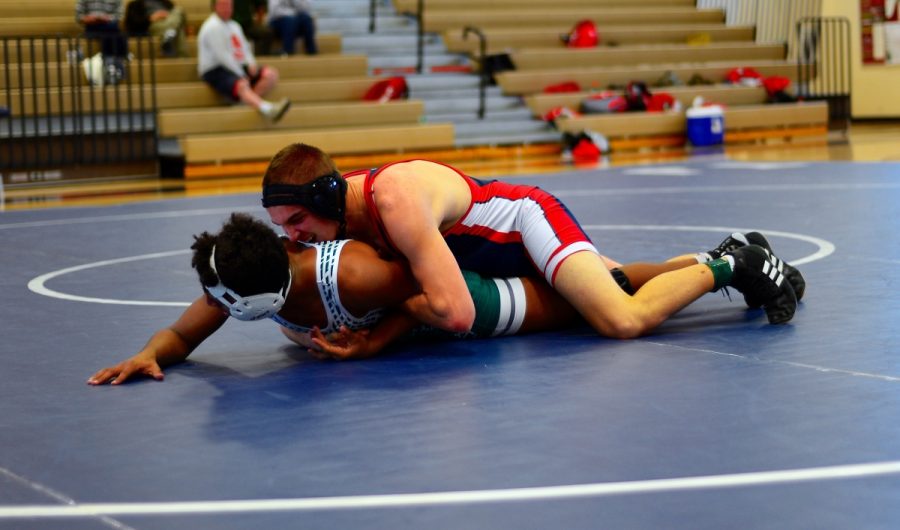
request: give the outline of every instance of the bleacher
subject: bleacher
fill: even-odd
[[[429,0],[424,15],[424,30],[441,35],[448,51],[468,54],[477,61],[478,39],[462,37],[465,26],[479,27],[487,39],[487,53],[508,53],[516,69],[495,75],[502,95],[520,97],[536,120],[553,107],[577,108],[582,100],[598,90],[619,90],[631,81],[644,81],[654,90],[667,91],[686,108],[697,96],[726,105],[726,143],[821,135],[827,128],[828,113],[823,103],[769,104],[763,88],[723,84],[726,73],[734,67],[752,67],[763,75],[796,78],[797,66],[787,59],[783,44],[756,44],[753,26],[726,26],[722,9],[697,9],[693,0],[559,0],[551,4],[534,0]],[[9,68],[10,76],[0,76],[0,105],[9,100],[11,115],[62,112],[74,107],[104,109],[117,101],[154,100],[159,135],[170,147],[176,144],[188,167],[206,167],[195,174],[215,174],[208,166],[268,159],[283,144],[298,141],[313,143],[337,155],[453,148],[454,125],[425,122],[425,105],[416,99],[379,104],[360,101],[364,92],[380,77],[371,75],[366,55],[342,53],[340,32],[319,33],[320,56],[264,57],[259,60],[279,69],[281,80],[269,99],[291,98],[292,109],[279,124],[268,125],[252,109],[227,104],[197,77],[195,58],[158,58],[130,68],[128,83],[99,90],[84,90],[84,77],[66,74],[67,58],[51,41],[37,40],[10,55],[9,61],[26,63],[24,69]],[[684,144],[684,110],[654,113],[630,113],[562,118],[557,121],[560,133],[587,129],[608,135],[616,149]],[[11,0],[0,0],[0,37],[28,35],[79,35],[72,0],[32,0],[26,9]],[[567,49],[560,37],[581,19],[596,19],[602,42],[595,48]],[[197,29],[210,12],[208,0],[180,0],[188,18],[189,48],[195,53]],[[563,94],[543,93],[548,86],[564,82],[578,83],[580,91]],[[700,79],[712,84],[654,87],[663,78],[682,80]],[[396,11],[414,13],[417,3],[412,0],[393,0]],[[151,77],[157,85],[154,95],[147,89]],[[27,74],[33,64],[38,75]]]
[[[726,143],[823,136],[827,133],[828,111],[826,103],[794,103],[766,104],[770,97],[763,88],[725,83],[727,74],[736,67],[752,68],[764,77],[777,76],[796,82],[798,65],[786,59],[786,44],[756,44],[753,26],[725,26],[722,10],[695,9],[694,2],[655,0],[639,3],[612,0],[565,0],[552,6],[533,0],[515,2],[514,16],[498,7],[512,4],[512,0],[495,0],[476,9],[474,0],[431,0],[424,18],[428,29],[442,32],[449,49],[477,56],[482,42],[463,33],[466,26],[478,27],[484,35],[487,54],[507,54],[515,69],[494,74],[503,95],[522,97],[536,119],[553,109],[563,107],[577,111],[582,101],[599,91],[621,92],[632,81],[644,82],[652,91],[667,92],[680,104],[681,110],[662,112],[633,112],[560,118],[554,122],[561,132],[588,130],[606,135],[616,149],[675,146],[685,145],[686,110],[696,98],[725,105]],[[600,42],[595,48],[567,48],[561,37],[583,18],[596,21]],[[567,83],[579,88],[572,94],[544,93]],[[395,0],[405,9],[414,10],[413,0]]]
[[[300,141],[314,143],[335,154],[395,152],[411,149],[447,148],[453,145],[453,125],[422,123],[423,103],[411,100],[381,104],[362,101],[362,96],[379,77],[370,76],[366,56],[340,53],[340,34],[319,33],[316,38],[321,50],[318,56],[262,57],[258,61],[279,69],[280,80],[276,89],[265,97],[273,101],[287,96],[292,102],[292,109],[277,125],[268,124],[253,110],[240,105],[230,105],[198,78],[196,58],[148,58],[146,39],[141,50],[136,38],[129,41],[134,59],[128,65],[128,78],[115,86],[93,87],[82,77],[79,66],[71,63],[70,45],[82,45],[81,56],[89,54],[85,42],[36,39],[17,47],[12,40],[5,47],[10,58],[9,76],[0,76],[0,101],[9,101],[10,116],[34,116],[61,121],[76,109],[111,113],[108,122],[132,121],[123,102],[153,101],[156,111],[161,150],[182,155],[189,170],[195,164],[221,164],[235,161],[266,160],[283,144]],[[34,0],[40,5],[22,12],[21,6],[2,0],[0,4],[0,37],[54,34],[76,37],[82,29],[74,20],[73,0]],[[175,3],[185,9],[188,19],[189,49],[196,50],[196,31],[210,12],[209,0],[183,0]],[[151,78],[157,83],[154,94],[149,90]],[[114,134],[123,132],[115,128],[103,132]]]

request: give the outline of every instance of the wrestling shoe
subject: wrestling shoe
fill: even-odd
[[[744,234],[737,232],[733,233],[724,240],[715,249],[705,252],[710,258],[712,260],[721,258],[726,254],[732,252],[737,249],[750,244]]]
[[[761,305],[765,311],[770,324],[779,324],[788,322],[793,316],[797,307],[797,299],[792,286],[778,267],[772,262],[776,258],[762,247],[757,245],[744,245],[725,255],[731,257],[734,261],[732,278],[728,284],[752,299],[761,301]]]
[[[711,259],[717,259],[730,252],[749,244],[757,245],[763,248],[771,257],[775,257],[768,241],[760,232],[739,233],[735,232],[728,237],[716,248],[707,252]],[[776,257],[773,262],[782,272],[793,288],[798,301],[802,299],[805,292],[805,280],[799,270]],[[758,308],[762,306],[762,302],[751,295],[745,295],[745,301],[749,308]]]
[[[774,256],[772,249],[766,238],[760,232],[749,232],[743,234],[749,243],[760,246],[769,253],[770,257],[775,259],[774,263],[782,270],[782,272],[793,288],[798,302],[803,298],[806,285],[805,280],[799,270],[788,263],[781,260]],[[744,298],[749,307],[757,308],[761,306],[758,300]]]

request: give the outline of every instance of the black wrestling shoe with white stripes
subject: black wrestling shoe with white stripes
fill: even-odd
[[[762,247],[757,245],[746,245],[726,254],[734,260],[733,274],[729,284],[748,297],[760,301],[761,305],[765,311],[770,324],[778,324],[785,323],[792,319],[797,307],[797,299],[792,286],[786,279],[783,273],[783,269],[777,266],[775,261],[782,262]]]
[[[749,244],[757,245],[763,248],[770,256],[774,256],[771,246],[765,237],[760,232],[753,232],[741,233],[735,232],[728,237],[716,248],[706,253],[713,259],[717,259],[730,252]],[[801,300],[805,292],[806,283],[800,271],[786,262],[779,259],[773,260],[793,287],[797,301]],[[758,308],[762,306],[762,301],[752,295],[745,295],[745,301],[749,308]]]
[[[738,232],[734,232],[719,244],[716,248],[709,251],[705,254],[708,254],[712,260],[718,259],[728,253],[732,252],[737,249],[750,244],[745,235]]]
[[[780,267],[785,277],[791,284],[798,302],[803,298],[806,285],[805,280],[799,270],[788,263],[781,260],[774,256],[772,249],[766,238],[760,232],[749,232],[743,234],[749,244],[758,245],[768,252],[770,256],[777,260],[776,265]],[[745,298],[745,301],[750,308],[757,308],[762,305],[758,300]]]

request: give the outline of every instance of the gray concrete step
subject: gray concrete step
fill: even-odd
[[[406,55],[397,55],[395,56],[368,56],[368,62],[369,70],[373,71],[377,69],[393,69],[412,68],[417,66],[418,60],[415,55],[410,56]],[[468,65],[468,61],[464,58],[454,54],[426,54],[423,58],[423,70],[427,70],[433,67],[452,65],[457,66],[464,66]]]
[[[474,87],[422,90],[420,89],[410,90],[410,97],[418,99],[441,99],[464,98],[479,98],[479,86]],[[489,97],[503,97],[502,90],[498,87],[488,86],[485,93]]]
[[[335,16],[325,16],[317,20],[319,31],[336,31],[342,33],[342,48],[345,53],[360,53],[368,56],[369,72],[390,75],[392,70],[405,77],[410,90],[410,98],[424,101],[424,122],[455,124],[456,146],[501,145],[559,142],[561,134],[543,122],[534,118],[520,98],[503,96],[501,89],[495,86],[487,86],[484,119],[478,119],[480,76],[472,73],[445,73],[429,72],[430,68],[442,66],[472,66],[467,55],[448,53],[439,35],[426,35],[424,54],[424,74],[406,73],[417,65],[417,36],[415,19],[404,16],[384,16],[384,11],[379,9],[375,33],[369,33],[368,4],[360,0],[335,0],[335,8],[329,7],[328,13],[341,13]]]
[[[342,52],[347,53],[351,50],[364,50],[374,53],[396,53],[400,51],[415,53],[418,43],[418,37],[413,31],[412,33],[394,34],[379,33],[369,34],[346,34],[342,36]],[[442,39],[434,35],[425,34],[423,41],[427,50],[435,50],[441,53],[447,53]]]
[[[558,135],[558,131],[553,130],[549,125],[544,122],[537,120],[525,120],[503,121],[491,120],[488,119],[455,124],[455,132],[457,137],[498,136],[529,135],[527,134],[554,132]]]
[[[311,8],[312,13],[318,18],[325,17],[356,16],[368,16],[370,11],[370,2],[366,0],[329,0],[326,2],[313,2]],[[376,2],[376,14],[380,16],[395,15],[396,11],[391,2],[379,2]]]
[[[480,103],[477,97],[461,99],[460,98],[440,99],[424,99],[425,113],[427,117],[468,112],[477,112]],[[500,97],[491,97],[486,99],[486,108],[488,111],[499,110],[510,110],[522,108],[522,103],[518,98]]]
[[[516,121],[520,122],[532,119],[531,112],[526,108],[500,109],[493,109],[487,108],[484,120],[493,122],[502,121]],[[482,121],[478,119],[477,110],[471,110],[460,112],[433,113],[425,117],[425,122],[437,123],[441,122],[464,123]]]
[[[368,33],[370,21],[368,16],[351,16],[344,17],[322,17],[316,19],[316,28],[318,32],[325,33],[358,34]],[[389,15],[376,17],[376,31],[380,33],[383,32],[416,32],[415,21],[405,17],[394,16]]]
[[[524,134],[502,135],[468,136],[461,136],[457,135],[455,142],[455,147],[469,147],[483,145],[495,146],[500,145],[512,145],[546,143],[559,143],[561,139],[561,134],[557,131],[549,131],[547,132],[537,132]]]
[[[470,74],[452,73],[444,74],[410,74],[405,77],[411,93],[422,93],[432,91],[455,89],[477,89],[479,85],[479,80],[478,76]]]

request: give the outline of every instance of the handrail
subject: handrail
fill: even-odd
[[[424,0],[418,0],[417,5],[417,22],[418,26],[417,41],[417,61],[416,72],[420,74],[422,73],[424,62],[424,4]]]
[[[149,37],[130,37],[136,44],[137,56],[126,61],[126,50],[112,46],[113,51],[121,55],[103,55],[103,39],[41,35],[0,38],[0,106],[5,107],[7,115],[0,131],[0,173],[24,170],[41,172],[46,169],[70,168],[85,164],[112,164],[153,161],[157,159],[156,88],[154,50],[157,43]],[[151,50],[146,58],[141,50]],[[149,80],[143,77],[149,71]]]
[[[846,131],[852,118],[851,97],[852,80],[851,76],[852,70],[850,56],[851,25],[848,19],[843,17],[804,17],[797,20],[795,25],[797,66],[797,96],[806,99],[825,99],[829,104],[829,125],[831,129],[842,128]]]
[[[487,84],[486,50],[487,39],[483,32],[478,28],[471,26],[466,26],[463,31],[463,40],[467,39],[469,33],[474,33],[479,39],[479,56],[478,58],[480,66],[479,104],[478,115],[479,119],[483,121],[485,114],[485,105]]]

